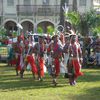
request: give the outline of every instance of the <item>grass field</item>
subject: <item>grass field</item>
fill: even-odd
[[[0,100],[100,100],[100,69],[83,69],[83,71],[85,75],[81,77],[79,77],[77,81],[77,85],[75,86],[70,86],[68,83],[68,79],[64,79],[62,75],[61,74],[58,80],[58,84],[59,83],[56,88],[51,84],[52,82],[50,81],[52,81],[49,75],[46,75],[43,82],[39,82],[38,80],[33,80],[31,73],[32,72],[25,72],[25,74],[24,79],[20,79],[20,77],[15,75],[15,71],[14,68],[6,66],[5,64],[0,64]]]

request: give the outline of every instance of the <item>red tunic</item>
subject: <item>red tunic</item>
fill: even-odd
[[[37,62],[38,60],[37,64],[38,62],[37,66],[39,70],[38,69],[38,73],[40,74],[40,77],[43,77],[44,75],[44,59],[43,54],[44,56],[45,47],[44,43],[37,43],[34,47],[34,52],[35,52],[37,56]]]
[[[70,61],[71,59],[71,64],[74,68],[75,72],[75,77],[77,78],[79,76],[83,75],[82,71],[81,73],[81,67],[82,67],[80,62],[79,55],[81,51],[80,50],[79,44],[76,42],[75,43],[70,45],[70,51],[69,49],[70,53],[70,57],[71,55]]]
[[[19,70],[21,70],[21,65],[20,64],[22,51],[22,47],[19,42],[15,43],[17,44],[15,50],[17,54],[17,70],[21,71]]]
[[[62,50],[59,44],[57,43],[53,43],[53,47],[52,48],[53,52],[53,56],[55,68],[55,75],[58,76],[60,72],[60,59],[62,54]]]

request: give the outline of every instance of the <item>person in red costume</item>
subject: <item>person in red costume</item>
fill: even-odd
[[[63,48],[62,47],[60,43],[58,42],[60,41],[58,35],[55,35],[51,38],[53,39],[53,43],[49,46],[48,52],[51,52],[52,60],[52,70],[53,68],[52,73],[51,75],[53,79],[53,83],[56,87],[57,84],[56,79],[59,75],[60,73],[60,62],[62,55]]]
[[[21,62],[22,58],[23,46],[22,48],[21,42],[22,40],[20,36],[18,36],[17,41],[15,45],[16,45],[14,49],[16,54],[16,75],[18,75],[18,71],[20,71],[23,66]]]
[[[82,52],[80,46],[79,42],[78,44],[78,39],[76,35],[74,34],[72,35],[71,36],[71,37],[69,49],[69,55],[68,68],[69,81],[70,85],[75,85],[76,84],[76,80],[78,76],[82,76],[83,74],[81,71],[81,69],[82,65],[81,67],[82,61]]]
[[[33,49],[32,51],[33,48],[31,44],[32,40],[30,40],[31,37],[29,36],[27,41],[27,38],[24,42],[24,46],[25,44],[24,49],[24,66],[21,71],[20,73],[22,79],[23,78],[23,74],[28,64],[30,64],[31,69],[34,79],[35,79],[36,74],[37,76],[37,67],[35,63],[35,60],[33,54]]]
[[[31,53],[30,55],[27,55],[27,61],[31,66],[32,73],[34,78],[35,80],[35,78],[38,73],[37,66],[36,66],[34,57]]]
[[[41,81],[43,81],[44,73],[44,61],[45,63],[44,58],[44,54],[46,50],[46,47],[43,36],[39,36],[38,39],[38,43],[35,44],[33,52],[35,53],[37,66],[38,72],[38,79]]]

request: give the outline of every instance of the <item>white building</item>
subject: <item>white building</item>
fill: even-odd
[[[98,10],[97,11],[97,13],[100,13],[100,0],[93,0],[94,9]]]
[[[3,26],[8,30],[17,30],[16,24],[19,23],[23,26],[23,30],[25,31],[29,30],[27,31],[32,31],[37,32],[37,27],[40,26],[44,29],[44,33],[45,32],[47,31],[45,30],[48,25],[52,25],[54,27],[58,25],[59,24],[60,6],[60,0],[0,0],[0,10],[1,22],[1,26]],[[82,13],[83,13],[89,10],[93,7],[93,0],[77,0],[77,7],[79,12]],[[72,10],[72,6],[73,0],[66,0],[67,5],[69,6],[70,10]]]

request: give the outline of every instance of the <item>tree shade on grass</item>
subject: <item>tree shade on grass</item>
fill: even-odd
[[[9,67],[4,64],[0,64],[0,100],[99,100],[100,96],[100,69],[82,69],[85,75],[83,77],[79,77],[78,82],[76,86],[70,86],[68,83],[68,79],[64,79],[61,74],[58,80],[59,85],[58,83],[57,87],[54,87],[51,83],[52,80],[48,74],[46,74],[43,82],[39,82],[38,80],[33,80],[31,73],[32,72],[25,72],[25,74],[24,79],[20,79],[19,76],[15,76],[15,71],[13,67]]]

